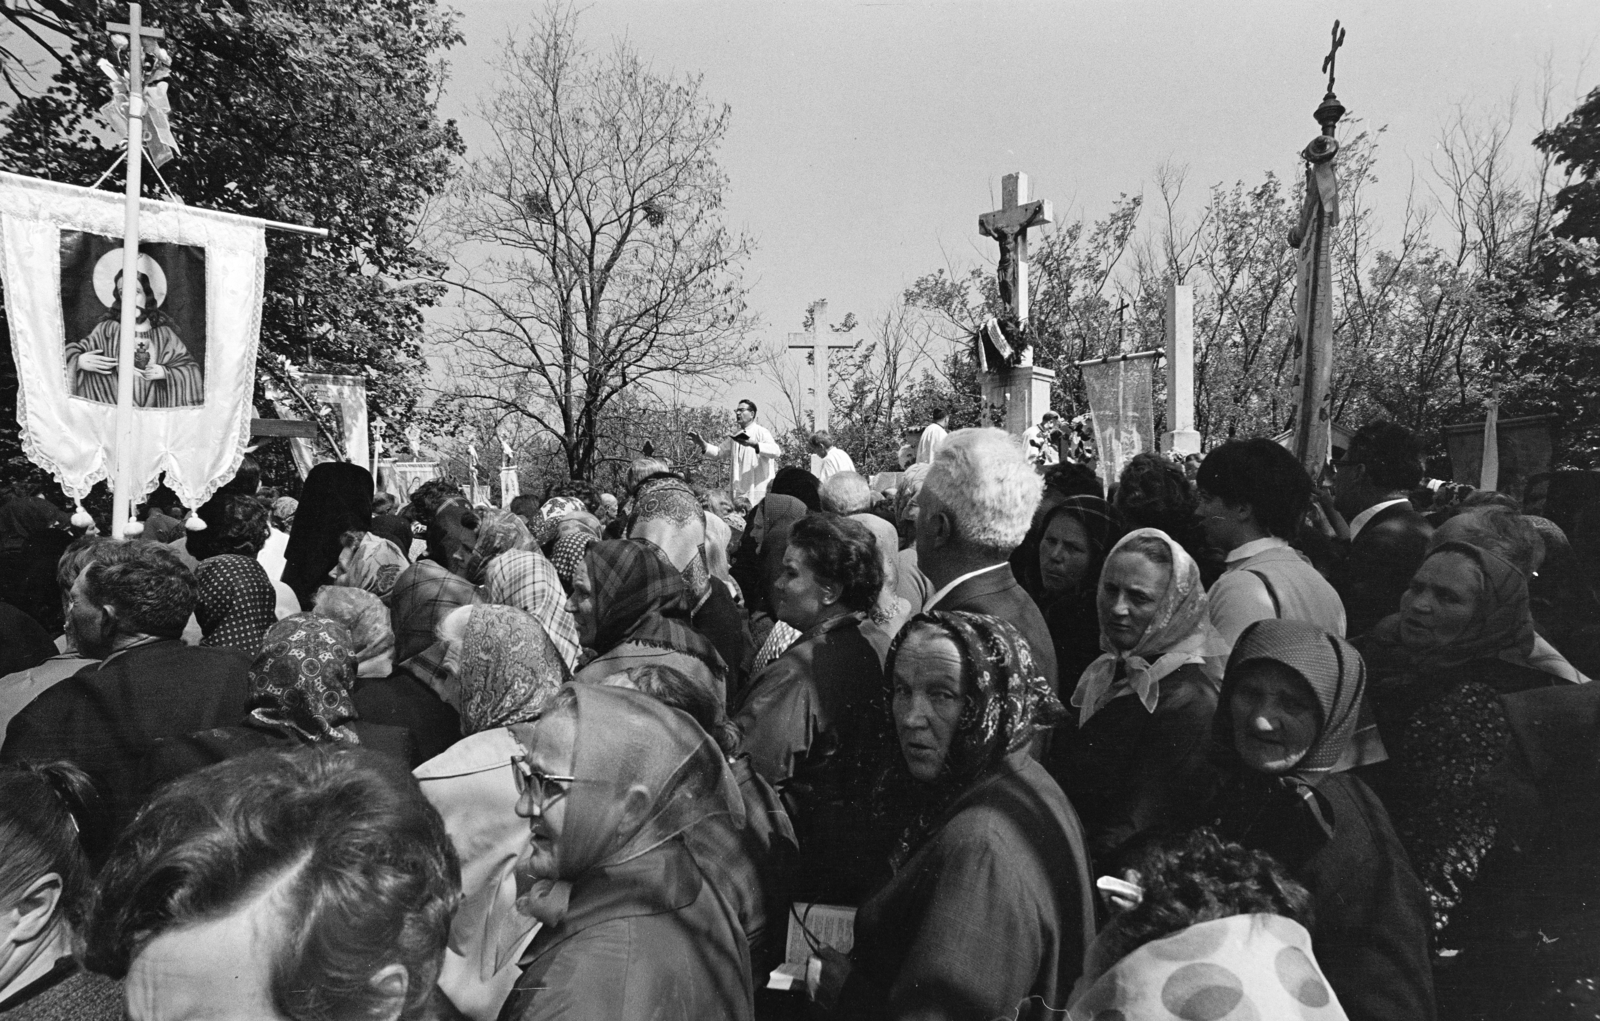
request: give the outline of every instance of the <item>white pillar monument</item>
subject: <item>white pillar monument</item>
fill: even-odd
[[[1193,286],[1172,283],[1168,290],[1165,321],[1165,350],[1167,369],[1167,393],[1166,420],[1170,430],[1162,435],[1161,450],[1184,454],[1201,452],[1201,437],[1194,427],[1194,363]]]

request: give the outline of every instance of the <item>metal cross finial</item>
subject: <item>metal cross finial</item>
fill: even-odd
[[[1335,70],[1337,50],[1343,45],[1346,33],[1340,28],[1340,23],[1336,18],[1332,30],[1331,48],[1322,65],[1322,71],[1328,74],[1328,91],[1330,95],[1334,92]]]

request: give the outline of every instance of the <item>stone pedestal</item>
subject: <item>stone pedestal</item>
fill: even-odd
[[[1035,365],[1013,367],[999,372],[982,373],[980,377],[985,407],[985,425],[991,421],[990,416],[997,408],[1002,416],[1001,427],[1011,434],[1019,436],[1030,426],[1037,425],[1041,416],[1050,406],[1050,393],[1056,378],[1056,371]]]
[[[1194,429],[1194,367],[1193,286],[1172,284],[1168,290],[1165,320],[1165,350],[1167,370],[1167,393],[1166,418],[1170,431],[1163,434],[1160,447],[1163,452],[1200,453],[1201,437]]]

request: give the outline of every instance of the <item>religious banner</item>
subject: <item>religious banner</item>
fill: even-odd
[[[1155,435],[1153,405],[1153,357],[1098,360],[1080,365],[1089,402],[1098,455],[1097,470],[1108,490],[1135,455],[1155,448]]]
[[[501,501],[501,509],[509,509],[513,499],[520,495],[520,484],[517,467],[508,465],[500,469]]]
[[[435,461],[394,461],[392,467],[393,489],[384,490],[394,493],[402,505],[410,502],[413,491],[424,482],[439,478],[439,463]]]
[[[126,208],[122,195],[0,172],[0,271],[19,382],[18,413],[23,449],[32,462],[53,474],[69,496],[82,499],[97,481],[110,478],[117,446],[116,425],[121,308],[125,293],[135,306],[132,449],[125,451],[134,496],[150,493],[162,478],[188,507],[200,506],[235,473],[250,439],[265,249],[262,222],[249,218],[147,199],[141,200],[137,286],[124,287],[122,250]]]
[[[369,445],[365,379],[360,376],[327,373],[305,372],[299,375],[299,389],[306,399],[312,401],[330,422],[341,447],[336,449],[322,434],[314,439],[290,439],[291,451],[297,467],[303,478],[315,464],[327,461],[345,461],[369,468]],[[305,410],[298,400],[280,396],[274,401],[280,418],[299,420],[306,417]]]

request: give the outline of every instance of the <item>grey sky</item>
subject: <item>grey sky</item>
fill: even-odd
[[[1442,125],[1459,103],[1480,114],[1520,93],[1518,150],[1530,155],[1540,66],[1550,60],[1560,115],[1600,77],[1600,4],[1593,0],[1322,3],[1299,0],[1236,2],[709,3],[596,0],[586,10],[581,27],[593,47],[623,35],[660,70],[704,74],[704,95],[732,105],[733,122],[721,159],[731,178],[729,222],[752,233],[760,246],[749,267],[753,305],[771,339],[797,329],[808,301],[828,297],[832,320],[851,310],[866,320],[919,275],[949,264],[959,270],[992,258],[992,245],[976,235],[976,216],[998,204],[1000,175],[1019,169],[1030,173],[1036,196],[1053,199],[1058,219],[1102,216],[1120,192],[1151,192],[1152,170],[1165,159],[1190,166],[1187,195],[1198,204],[1210,184],[1298,173],[1295,155],[1318,130],[1310,116],[1326,84],[1318,70],[1335,16],[1349,33],[1338,62],[1338,95],[1354,114],[1388,127],[1372,201],[1386,218],[1397,218],[1414,173],[1421,175]],[[489,64],[507,30],[526,22],[531,2],[461,1],[466,45],[454,51],[445,113],[462,118],[468,144],[478,137],[466,106],[491,81]]]

